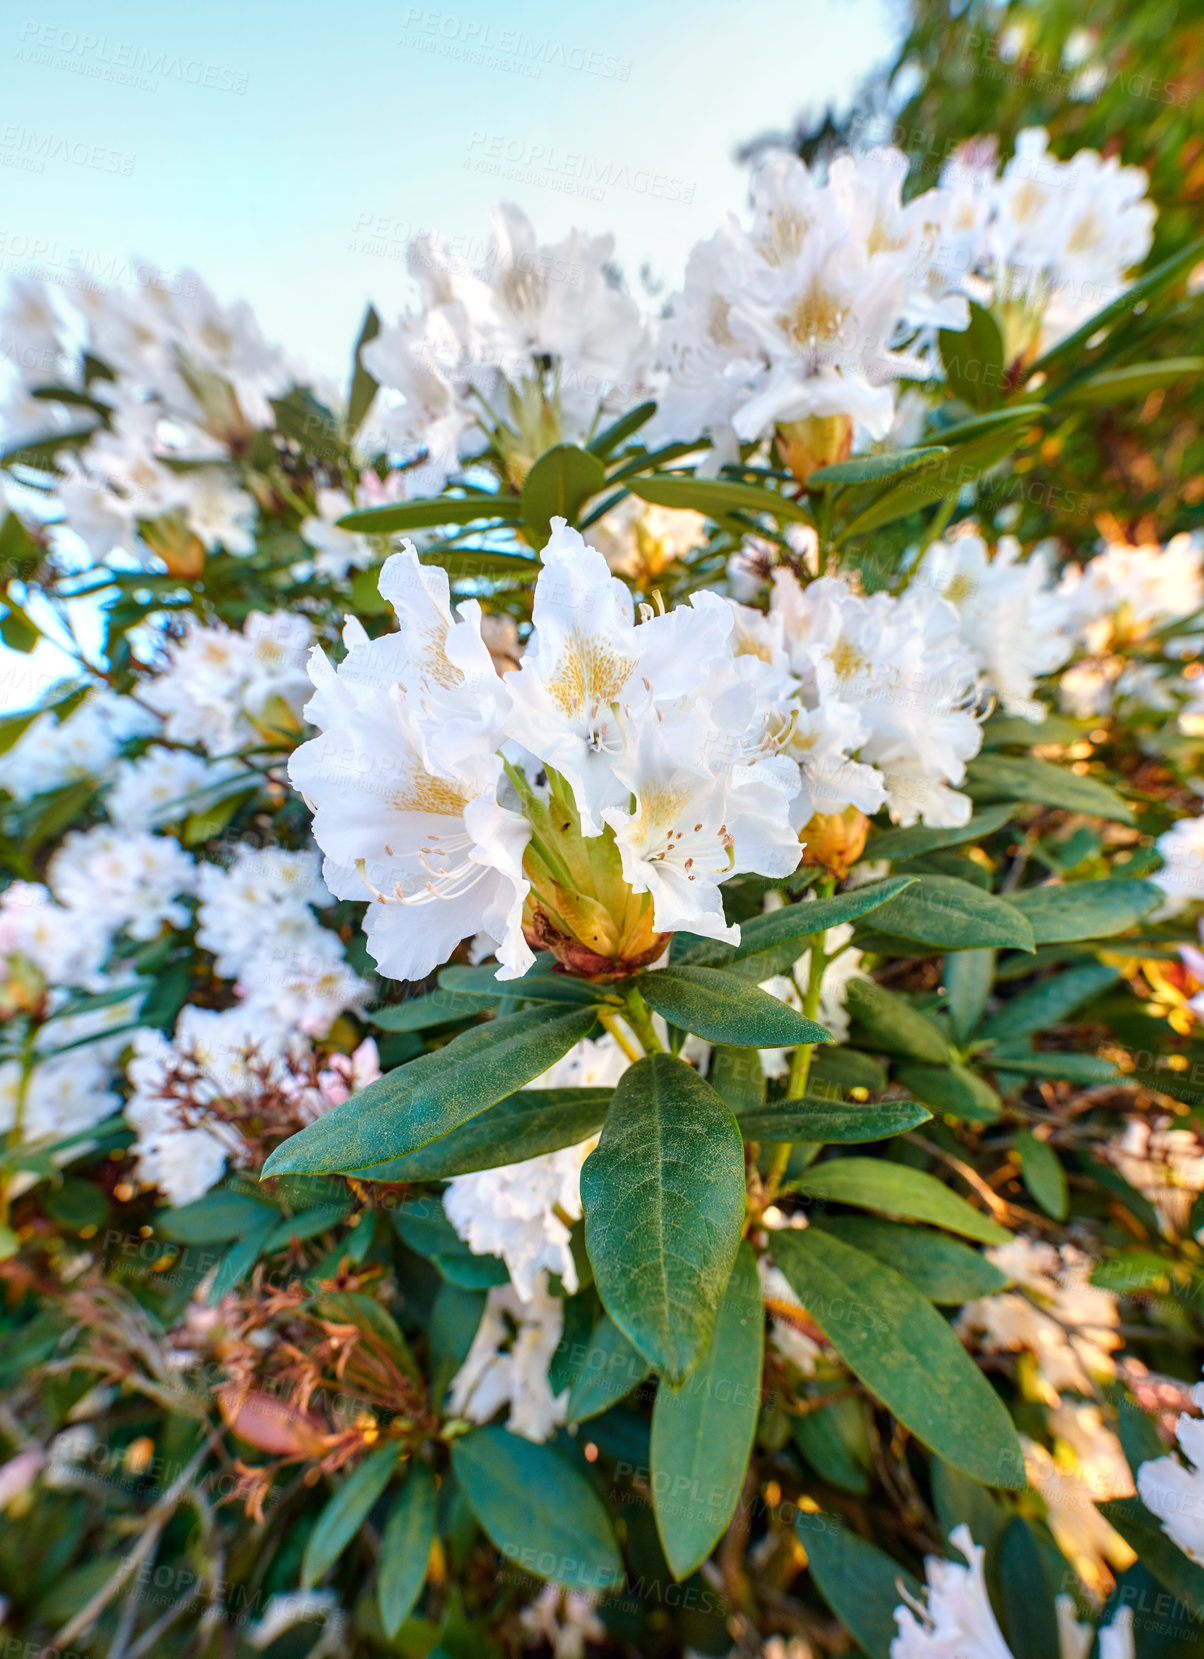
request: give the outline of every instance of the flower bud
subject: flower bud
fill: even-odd
[[[815,814],[799,834],[804,846],[802,861],[803,866],[818,866],[840,879],[844,878],[863,853],[868,835],[869,818],[856,807],[848,806],[839,814]]]
[[[788,470],[799,483],[805,483],[818,469],[846,460],[851,452],[854,434],[853,418],[845,413],[831,416],[810,416],[796,421],[781,423],[776,428],[777,445]]]

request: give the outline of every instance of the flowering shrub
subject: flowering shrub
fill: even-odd
[[[1204,1219],[1201,699],[1204,543],[1188,521],[1126,540],[1113,517],[1084,543],[1009,532],[1008,490],[1099,413],[1198,375],[1204,361],[1159,350],[1204,247],[1181,247],[1145,271],[1156,215],[1141,171],[1026,130],[1003,166],[980,144],[915,192],[899,149],[841,153],[824,168],[779,151],[755,173],[752,208],[698,247],[664,315],[651,319],[615,276],[609,237],[542,245],[518,209],[500,208],[485,264],[469,271],[429,237],[410,250],[417,300],[393,326],[368,312],[347,394],[303,377],[242,306],[223,308],[195,276],[142,292],[81,290],[75,312],[33,280],[14,283],[5,327],[29,347],[6,410],[3,641],[16,654],[52,639],[76,666],[0,727],[0,924],[3,1366],[0,1593],[18,1647],[103,1654],[841,1654],[853,1643],[875,1659],[1075,1659],[1186,1652],[1204,1608],[1204,1462],[1198,1378]]]

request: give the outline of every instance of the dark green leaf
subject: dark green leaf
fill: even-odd
[[[992,949],[959,951],[947,957],[944,967],[946,1002],[954,1035],[959,1043],[965,1044],[973,1034],[984,1010],[994,984],[996,956]]]
[[[730,960],[737,961],[781,949],[788,952],[782,959],[787,968],[806,946],[805,941],[813,934],[865,915],[877,909],[902,892],[916,878],[899,876],[829,897],[793,904],[757,917],[742,925],[740,942]]]
[[[777,491],[754,484],[723,478],[700,478],[692,475],[663,473],[632,478],[628,484],[630,492],[643,500],[663,507],[694,510],[714,519],[726,517],[734,511],[770,514],[782,522],[810,522],[810,514],[795,501]]]
[[[197,1201],[175,1209],[162,1209],[155,1214],[155,1231],[161,1237],[188,1245],[203,1245],[240,1237],[270,1221],[274,1225],[279,1219],[279,1209],[263,1201],[225,1188],[215,1188]]]
[[[481,1012],[496,1010],[498,998],[495,994],[480,994],[460,993],[441,988],[425,995],[400,1003],[369,1011],[365,1017],[378,1028],[395,1032],[420,1031],[470,1018]]]
[[[1015,1054],[1005,1050],[993,1052],[989,1057],[990,1064],[997,1071],[1052,1080],[1059,1080],[1090,1086],[1112,1081],[1121,1075],[1112,1062],[1091,1054],[1052,1051],[1030,1054]]]
[[[279,1221],[279,1211],[273,1206],[262,1220],[247,1230],[227,1252],[219,1264],[208,1292],[209,1305],[215,1305],[248,1275],[266,1249]]]
[[[767,1080],[759,1053],[751,1050],[720,1045],[714,1049],[708,1075],[709,1082],[723,1100],[738,1116],[741,1112],[757,1110],[764,1106],[767,1090]]]
[[[1014,814],[1015,809],[1006,802],[976,812],[965,825],[953,828],[935,828],[920,824],[905,828],[889,830],[872,838],[867,845],[866,858],[877,859],[882,858],[899,861],[981,840],[1003,826]]]
[[[520,1090],[468,1122],[405,1157],[372,1168],[373,1179],[408,1182],[434,1180],[515,1163],[582,1142],[601,1129],[613,1090],[606,1087]]]
[[[808,1170],[796,1183],[798,1190],[814,1198],[887,1212],[892,1215],[927,1222],[988,1244],[1007,1243],[1013,1236],[1008,1230],[967,1203],[936,1178],[911,1166],[863,1156],[848,1156],[834,1159]]]
[[[890,1659],[891,1644],[898,1633],[894,1609],[908,1600],[923,1603],[923,1588],[912,1574],[872,1544],[855,1535],[831,1515],[799,1513],[795,1524],[817,1587],[839,1621],[870,1659]]]
[[[780,1230],[773,1237],[773,1254],[806,1309],[844,1361],[882,1403],[929,1448],[985,1484],[1022,1490],[1026,1481],[1022,1451],[1009,1413],[943,1318],[912,1284],[885,1264],[817,1228]]]
[[[740,1497],[760,1407],[764,1312],[755,1258],[747,1243],[741,1245],[717,1315],[711,1341],[703,1360],[679,1391],[659,1388],[652,1413],[651,1460],[653,1500],[660,1540],[674,1577],[680,1581],[702,1564],[725,1529]]]
[[[1072,942],[1113,936],[1135,925],[1144,916],[1166,900],[1164,891],[1151,881],[1112,879],[1047,884],[1013,893],[1008,900],[1029,921],[1038,944]]]
[[[1002,1604],[1002,1625],[1011,1651],[1017,1659],[1062,1659],[1054,1594],[1042,1555],[1028,1523],[1021,1516],[1013,1516],[1004,1529],[999,1547],[998,1574]]]
[[[1138,363],[1099,372],[1075,383],[1060,394],[1052,393],[1065,406],[1111,404],[1130,397],[1144,397],[1151,391],[1173,385],[1182,380],[1197,381],[1204,371],[1204,357],[1165,358],[1156,362]]]
[[[374,1505],[384,1491],[398,1463],[398,1446],[394,1441],[374,1449],[341,1484],[324,1509],[308,1539],[302,1564],[301,1581],[305,1588],[311,1587],[339,1558],[359,1531]]]
[[[1077,774],[1057,765],[1028,756],[984,754],[970,763],[965,788],[975,802],[1006,800],[1029,801],[1116,821],[1128,825],[1133,823],[1133,810],[1111,787],[1095,777]]]
[[[738,1124],[745,1140],[808,1141],[818,1143],[853,1143],[874,1141],[906,1132],[929,1120],[932,1113],[912,1101],[893,1101],[874,1104],[845,1104],[817,1097],[804,1098],[779,1102],[739,1115]]]
[[[482,1528],[502,1553],[546,1579],[573,1588],[603,1589],[622,1580],[623,1568],[605,1510],[589,1482],[549,1445],[533,1443],[498,1426],[475,1429],[452,1442],[452,1465],[458,1483]]]
[[[1034,948],[1031,931],[1009,902],[955,877],[923,874],[906,890],[875,912],[874,925],[889,934],[930,944],[946,950],[1010,947],[1025,950]]]
[[[587,1246],[598,1289],[607,1312],[633,1344],[673,1387],[681,1384],[705,1354],[742,1231],[745,1204],[743,1144],[733,1116],[711,1087],[673,1056],[657,1055],[638,1061],[620,1078],[598,1147],[585,1162],[581,1176]]]
[[[997,1120],[1001,1114],[1001,1102],[993,1089],[973,1072],[955,1061],[946,1066],[905,1065],[896,1069],[897,1081],[933,1110],[941,1115],[972,1122],[987,1122]]]
[[[642,428],[656,412],[656,403],[647,400],[613,422],[596,435],[586,446],[591,454],[609,459],[626,440]]]
[[[857,978],[850,982],[846,1004],[850,1013],[865,1034],[866,1046],[933,1064],[946,1064],[952,1059],[948,1044],[937,1025],[902,996],[868,979]]]
[[[431,1470],[425,1463],[417,1462],[412,1467],[406,1482],[394,1501],[382,1536],[378,1585],[378,1598],[383,1628],[389,1637],[394,1637],[415,1606],[425,1581],[430,1551],[436,1535],[437,1491]]]
[[[407,1155],[482,1113],[551,1066],[594,1028],[595,1018],[592,1008],[563,1011],[555,1007],[543,1006],[467,1030],[439,1050],[424,1055],[369,1085],[286,1141],[267,1160],[263,1173],[353,1171],[371,1175],[371,1167]]]
[[[916,466],[948,453],[944,444],[920,447],[858,457],[817,469],[807,480],[808,489],[871,482],[879,482],[911,470]]]
[[[456,994],[490,996],[496,1000],[519,998],[530,1001],[567,1002],[583,1005],[594,1003],[598,1000],[598,988],[584,981],[549,971],[540,971],[540,964],[550,964],[552,959],[546,956],[538,959],[534,968],[518,979],[498,979],[498,968],[489,964],[472,967],[457,965],[442,970],[439,975],[439,989]]]
[[[1138,1497],[1126,1497],[1098,1504],[1099,1512],[1136,1552],[1144,1565],[1172,1595],[1176,1596],[1196,1619],[1204,1615],[1204,1567],[1193,1562],[1175,1545],[1163,1530],[1157,1517],[1150,1512]]]
[[[542,546],[550,534],[550,519],[561,516],[572,526],[586,501],[604,487],[605,472],[602,460],[595,454],[567,442],[548,450],[535,461],[524,482],[521,496],[524,527],[533,545]]]
[[[356,435],[372,403],[378,389],[378,383],[362,363],[362,348],[377,337],[380,331],[380,319],[374,307],[369,304],[354,351],[352,378],[347,401],[346,427],[347,435],[352,438]]]
[[[879,1217],[833,1216],[816,1218],[812,1224],[885,1263],[908,1280],[929,1300],[942,1305],[957,1305],[1002,1291],[1008,1283],[1007,1276],[978,1251],[938,1231],[910,1223],[896,1223]]]
[[[882,1090],[887,1086],[887,1076],[884,1068],[869,1056],[850,1048],[825,1046],[816,1050],[812,1056],[808,1082],[830,1085],[842,1090],[862,1088],[873,1093]]]
[[[1056,1220],[1065,1220],[1068,1208],[1068,1187],[1065,1173],[1055,1151],[1046,1141],[1040,1140],[1030,1131],[1026,1129],[1017,1133],[1014,1144],[1020,1160],[1021,1170],[1025,1184],[1042,1209]]]
[[[443,525],[464,525],[490,521],[518,524],[523,516],[518,496],[483,494],[461,497],[444,496],[412,500],[353,512],[336,521],[339,528],[370,535],[378,535]]]
[[[639,976],[637,983],[641,993],[650,1006],[672,1024],[711,1041],[736,1047],[782,1047],[831,1041],[827,1030],[770,994],[732,974],[708,967],[672,967]]]
[[[1014,422],[967,441],[932,461],[918,466],[861,513],[843,533],[840,540],[868,533],[896,520],[955,496],[967,485],[974,482],[1018,447],[1024,439],[1027,427]]]
[[[1059,1023],[1083,1004],[1091,1000],[1116,981],[1120,970],[1107,964],[1092,961],[1074,967],[1064,968],[1049,978],[1024,990],[998,1010],[982,1028],[980,1035],[983,1039],[1008,1040],[1046,1029]]]
[[[939,353],[948,383],[953,393],[972,408],[984,413],[1000,402],[1004,384],[1004,340],[998,323],[990,311],[971,301],[969,326],[963,331],[940,329],[938,336]]]
[[[634,1348],[608,1315],[604,1314],[595,1327],[571,1388],[567,1410],[567,1422],[574,1423],[585,1421],[607,1410],[632,1391],[648,1376],[650,1368],[643,1356]]]
[[[842,1490],[861,1495],[869,1491],[869,1476],[849,1445],[850,1430],[861,1429],[860,1440],[865,1438],[861,1402],[845,1397],[819,1409],[812,1408],[800,1416],[793,1416],[790,1421],[791,1435],[799,1451],[822,1478]]]

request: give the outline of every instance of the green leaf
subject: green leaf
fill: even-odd
[[[736,511],[771,514],[781,522],[810,522],[810,514],[794,500],[776,491],[754,484],[723,478],[700,478],[690,474],[655,473],[631,479],[627,486],[631,493],[642,500],[662,507],[694,510],[714,519],[721,519]]]
[[[947,447],[938,444],[858,457],[817,469],[807,480],[807,489],[881,481],[904,473],[925,462],[947,453]]]
[[[1000,828],[1014,816],[1014,808],[1005,802],[976,812],[964,826],[950,828],[934,828],[922,824],[888,831],[873,837],[867,844],[866,857],[875,860],[882,858],[898,861],[978,841]]]
[[[929,1120],[932,1114],[912,1101],[893,1101],[874,1104],[844,1104],[819,1097],[805,1097],[780,1102],[739,1115],[737,1121],[745,1140],[807,1141],[817,1143],[854,1143],[875,1141],[906,1132]]]
[[[302,1564],[301,1579],[303,1587],[310,1588],[337,1561],[356,1535],[387,1485],[398,1464],[398,1446],[395,1441],[374,1449],[341,1484],[322,1512],[307,1542]]]
[[[597,455],[566,442],[548,450],[534,462],[523,485],[521,498],[524,527],[533,545],[541,547],[550,535],[552,517],[563,517],[570,525],[574,525],[584,503],[605,486],[605,471],[602,459]]]
[[[816,933],[875,911],[902,892],[916,877],[898,876],[827,898],[800,902],[754,918],[741,926],[741,941],[730,958],[735,962],[776,950],[790,951],[781,959],[788,968],[805,947],[806,940]]]
[[[1204,1566],[1193,1563],[1171,1540],[1163,1530],[1157,1517],[1149,1511],[1139,1497],[1128,1497],[1097,1504],[1099,1512],[1138,1554],[1142,1563],[1166,1589],[1179,1599],[1195,1619],[1204,1614]]]
[[[1119,976],[1119,970],[1106,964],[1092,961],[1074,967],[1064,968],[1046,980],[1027,988],[999,1009],[982,1028],[980,1037],[994,1041],[1012,1039],[1045,1029],[1062,1021],[1084,1003],[1089,1002],[1114,983]]]
[[[1011,404],[938,429],[932,434],[946,445],[963,444],[1017,423],[1030,424],[1049,412],[1047,404],[1037,401]]]
[[[986,1082],[960,1063],[953,1062],[943,1067],[908,1065],[896,1069],[897,1081],[933,1110],[941,1115],[972,1122],[988,1122],[997,1120],[1001,1114],[1001,1102],[993,1089]]]
[[[959,1043],[965,1044],[974,1033],[993,988],[996,962],[995,952],[989,949],[963,951],[952,954],[945,961],[943,974],[946,993],[946,1003],[954,1035]]]
[[[516,524],[522,520],[521,502],[517,496],[484,493],[461,497],[442,496],[409,500],[380,507],[354,511],[335,522],[339,528],[369,535],[378,535],[443,525],[464,525],[489,522]]]
[[[490,964],[473,967],[457,965],[441,970],[439,977],[439,989],[457,994],[491,996],[494,1000],[517,999],[548,1002],[569,1002],[581,1005],[594,1004],[598,999],[598,988],[590,983],[550,971],[539,971],[540,963],[550,964],[552,959],[546,956],[538,959],[535,968],[518,979],[498,979],[498,968]]]
[[[845,1397],[817,1409],[812,1401],[806,1414],[790,1417],[790,1431],[795,1444],[806,1460],[824,1480],[844,1491],[864,1496],[869,1490],[869,1476],[855,1455],[865,1437],[861,1402]]]
[[[441,988],[424,995],[396,1004],[369,1011],[365,1017],[380,1029],[396,1032],[421,1031],[471,1018],[478,1013],[496,1010],[498,998],[495,994],[460,993]]]
[[[369,305],[354,349],[352,378],[347,401],[346,431],[349,438],[354,438],[368,412],[378,389],[378,383],[362,363],[362,348],[377,337],[380,331],[380,319],[374,307]]]
[[[764,1107],[767,1090],[767,1078],[758,1052],[719,1045],[714,1049],[707,1079],[724,1101],[738,1116],[741,1112],[759,1110]]]
[[[266,1161],[263,1176],[288,1172],[318,1173],[353,1171],[371,1177],[371,1167],[407,1155],[475,1117],[547,1069],[595,1027],[593,1008],[566,1011],[544,1006],[471,1028],[437,1051],[423,1055],[369,1085],[283,1143]]]
[[[500,1552],[539,1576],[572,1589],[601,1590],[623,1579],[623,1568],[606,1513],[591,1484],[549,1445],[533,1443],[498,1426],[476,1429],[452,1442],[452,1464],[456,1479],[480,1525]]]
[[[636,983],[646,1002],[672,1024],[710,1041],[736,1047],[783,1047],[832,1041],[829,1032],[785,1003],[739,977],[714,968],[678,966],[640,975]]]
[[[1143,397],[1151,391],[1173,385],[1182,380],[1198,380],[1204,370],[1204,357],[1165,358],[1159,361],[1133,364],[1110,370],[1103,370],[1071,385],[1063,393],[1051,392],[1051,402],[1055,397],[1064,406],[1111,404],[1128,397]]]
[[[608,1088],[522,1089],[456,1129],[404,1157],[373,1167],[373,1179],[407,1182],[437,1180],[514,1163],[579,1144],[601,1129],[613,1091]]]
[[[436,1536],[437,1492],[432,1472],[426,1463],[415,1462],[404,1485],[394,1501],[382,1536],[378,1585],[378,1598],[383,1628],[392,1639],[415,1606],[425,1581],[431,1548]]]
[[[984,413],[1000,402],[1004,384],[1004,340],[998,323],[990,311],[971,301],[969,326],[964,331],[940,330],[938,334],[939,352],[949,386],[956,396],[972,408]]]
[[[786,1229],[773,1234],[773,1254],[803,1304],[842,1359],[876,1397],[931,1450],[985,1484],[1022,1490],[1026,1481],[1022,1451],[1009,1413],[944,1319],[917,1289],[896,1271],[817,1227],[801,1231]]]
[[[1006,1051],[994,1051],[989,1057],[989,1063],[997,1071],[1052,1080],[1060,1080],[1087,1086],[1113,1081],[1121,1075],[1118,1069],[1112,1062],[1091,1054],[1054,1051],[1025,1054],[1016,1054]]]
[[[970,763],[965,788],[975,802],[1006,800],[1030,801],[1132,825],[1134,820],[1132,808],[1109,786],[1096,777],[1081,775],[1059,766],[1028,756],[1015,757],[998,754],[984,754]]]
[[[845,1047],[822,1047],[813,1052],[808,1081],[831,1085],[841,1090],[863,1088],[871,1092],[881,1091],[887,1087],[887,1075],[880,1063],[856,1050]]]
[[[649,1364],[605,1313],[594,1329],[571,1388],[567,1409],[567,1420],[571,1425],[585,1421],[609,1409],[646,1379],[650,1370]]]
[[[1011,422],[959,445],[932,461],[918,466],[861,513],[842,534],[839,541],[866,534],[898,519],[958,495],[962,488],[975,481],[1016,449],[1024,438],[1028,426]]]
[[[875,912],[874,925],[886,933],[951,950],[1010,947],[1028,951],[1034,949],[1032,931],[1009,902],[956,877],[923,874],[906,890]]]
[[[999,1501],[987,1487],[939,1457],[932,1462],[931,1477],[934,1504],[943,1536],[947,1538],[958,1524],[968,1525],[973,1540],[990,1553],[994,1550],[1008,1517]]]
[[[998,1567],[1003,1631],[1015,1659],[1062,1659],[1053,1587],[1031,1528],[1021,1516],[1013,1516],[1005,1526],[999,1546]]]
[[[1008,1283],[1007,1276],[981,1253],[939,1231],[909,1223],[896,1223],[879,1217],[827,1216],[815,1219],[811,1224],[885,1263],[912,1283],[930,1301],[944,1305],[957,1305],[1002,1291]]]
[[[268,1246],[280,1219],[280,1212],[273,1206],[262,1220],[246,1231],[226,1253],[219,1265],[208,1292],[208,1305],[215,1305],[248,1275]]]
[[[176,1209],[162,1209],[154,1215],[155,1232],[163,1238],[188,1245],[204,1245],[241,1237],[270,1220],[275,1225],[280,1213],[275,1205],[226,1188],[215,1188],[196,1201]]]
[[[655,401],[646,401],[608,425],[591,440],[586,447],[591,454],[608,460],[628,438],[632,436],[651,420],[657,408]]]
[[[733,1116],[712,1088],[678,1058],[655,1054],[629,1067],[616,1088],[599,1145],[582,1166],[581,1183],[588,1253],[605,1310],[631,1342],[672,1386],[679,1386],[705,1354],[742,1231],[745,1204],[743,1144]]]
[[[971,1206],[934,1177],[910,1166],[868,1157],[850,1156],[837,1158],[810,1169],[796,1182],[796,1189],[813,1198],[887,1212],[892,1215],[930,1223],[991,1245],[1010,1242],[1012,1233]]]
[[[1136,313],[1136,308],[1187,274],[1204,256],[1204,237],[1181,249],[1144,276],[1031,365],[1029,380],[1040,374],[1048,376],[1056,367],[1068,362],[1081,362],[1083,350],[1094,336]]]
[[[1066,1175],[1061,1163],[1052,1147],[1045,1141],[1038,1139],[1030,1130],[1025,1129],[1016,1133],[1014,1145],[1020,1160],[1023,1179],[1031,1194],[1045,1212],[1056,1220],[1066,1220],[1069,1199]]]
[[[867,1046],[933,1064],[947,1064],[952,1058],[951,1051],[938,1026],[900,994],[891,991],[869,979],[854,979],[849,986],[846,1003],[849,1012],[865,1034]]]
[[[1029,920],[1037,944],[1073,942],[1114,936],[1127,930],[1165,900],[1165,892],[1150,880],[1110,879],[1061,883],[1053,882],[1013,893],[1007,900]]]
[[[650,1463],[656,1523],[666,1558],[675,1578],[682,1581],[705,1560],[729,1523],[741,1493],[760,1407],[764,1327],[764,1311],[755,1258],[747,1242],[741,1246],[716,1318],[710,1345],[701,1363],[679,1391],[659,1388],[653,1408]]]
[[[907,1600],[923,1604],[923,1588],[913,1575],[874,1545],[855,1535],[831,1515],[799,1513],[795,1523],[797,1534],[804,1548],[815,1584],[836,1617],[870,1659],[890,1659],[891,1643],[899,1632],[893,1612]]]
[[[1127,1395],[1118,1404],[1118,1431],[1124,1453],[1134,1480],[1142,1463],[1167,1455],[1167,1449],[1150,1417]],[[1092,1283],[1097,1282],[1093,1274]]]

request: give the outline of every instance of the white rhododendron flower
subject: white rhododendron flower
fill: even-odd
[[[1176,1438],[1181,1458],[1171,1454],[1142,1463],[1137,1470],[1137,1485],[1142,1502],[1159,1520],[1163,1530],[1194,1563],[1204,1566],[1204,1417],[1185,1413],[1177,1417]],[[1204,1412],[1204,1382],[1192,1389],[1191,1399],[1199,1411]]]
[[[1091,655],[1098,655],[1117,642],[1143,638],[1152,630],[1193,616],[1204,608],[1204,537],[1185,533],[1175,537],[1164,547],[1151,544],[1136,547],[1112,542],[1083,566],[1071,565],[1064,574],[1058,590],[1066,605],[1067,622]],[[1176,642],[1170,641],[1167,647],[1173,654]]]
[[[103,964],[112,938],[106,918],[93,908],[73,909],[57,902],[47,886],[17,880],[0,893],[0,958],[19,954],[51,984],[63,986],[91,986]]]
[[[489,1422],[502,1406],[508,1407],[507,1427],[513,1432],[533,1441],[545,1441],[565,1419],[568,1391],[553,1395],[547,1369],[563,1333],[563,1300],[549,1293],[546,1273],[541,1273],[532,1285],[532,1295],[524,1300],[513,1285],[493,1286],[489,1290],[479,1326],[465,1361],[450,1387],[450,1410],[475,1422]]]
[[[796,155],[777,151],[764,162],[753,181],[753,221],[747,230],[733,219],[691,255],[684,290],[674,298],[659,343],[668,378],[657,421],[667,437],[686,440],[706,432],[716,441],[721,458],[735,458],[736,440],[757,441],[773,431],[796,477],[848,455],[856,424],[872,439],[884,439],[894,419],[894,380],[929,376],[925,359],[899,346],[920,322],[962,329],[970,316],[963,299],[932,286],[932,234],[946,207],[942,192],[928,192],[903,205],[901,194],[909,163],[901,152],[889,148],[860,157],[839,156],[821,184]]]
[[[9,750],[0,757],[0,786],[18,800],[24,800],[70,782],[105,774],[126,741],[154,730],[157,721],[129,697],[120,697],[103,689],[92,691],[61,720],[49,711],[38,715]]]
[[[100,1056],[85,1048],[35,1061],[26,1076],[20,1060],[0,1061],[0,1133],[15,1132],[18,1142],[33,1143],[57,1140],[90,1128],[116,1112],[120,1106],[119,1097],[112,1091],[109,1064]]]
[[[300,708],[308,688],[304,663],[312,638],[312,627],[304,616],[282,612],[272,614],[256,611],[249,615],[241,633],[223,627],[190,623],[183,637],[168,644],[166,668],[143,688],[143,700],[164,718],[163,736],[172,743],[199,745],[210,756],[224,755],[241,748],[280,740],[282,734],[296,733]]]
[[[120,763],[115,770],[113,784],[106,799],[106,809],[112,822],[124,830],[146,830],[184,818],[194,807],[186,798],[218,779],[210,760],[187,749],[176,749],[155,743],[136,759]]]
[[[336,580],[344,579],[350,570],[362,568],[372,563],[377,555],[370,538],[355,532],[338,528],[336,520],[354,511],[353,503],[342,489],[320,488],[316,493],[317,515],[302,522],[299,532],[314,551],[313,568],[320,575]]]
[[[900,1605],[894,1610],[898,1633],[890,1644],[891,1659],[1014,1659],[990,1605],[985,1578],[985,1550],[974,1542],[968,1527],[962,1523],[950,1532],[950,1541],[965,1558],[965,1564],[931,1556],[926,1558],[927,1599],[922,1606]]]
[[[929,545],[912,578],[912,585],[931,587],[957,611],[962,640],[975,659],[984,683],[997,695],[1006,713],[1040,721],[1045,718],[1046,706],[1033,698],[1036,680],[1058,669],[1071,654],[1072,642],[1067,633],[1067,605],[1052,585],[1048,563],[1040,551],[1021,562],[1019,544],[1013,537],[1001,536],[993,557],[982,537],[972,531]]]
[[[110,934],[125,929],[134,940],[152,940],[165,922],[175,929],[185,926],[190,914],[181,897],[195,890],[196,868],[194,857],[169,837],[101,825],[89,830],[70,831],[48,864],[48,886],[62,905],[100,918]]]

